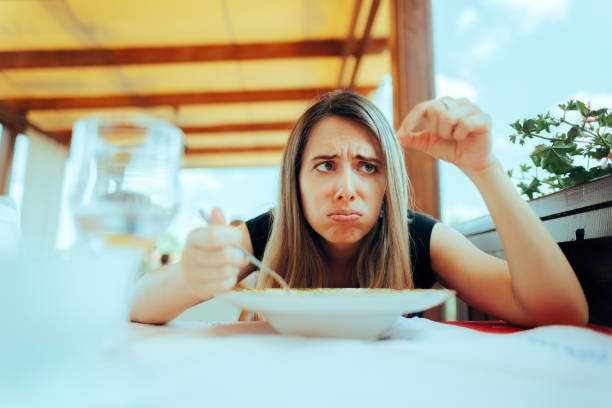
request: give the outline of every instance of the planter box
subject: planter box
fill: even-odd
[[[574,270],[586,295],[589,306],[591,323],[612,326],[612,175],[529,201],[529,205],[542,220],[547,229],[558,243]],[[502,246],[490,216],[485,216],[454,226],[458,230],[480,249],[495,256],[505,259]],[[458,320],[486,320],[494,318],[467,306],[464,302],[458,301]]]

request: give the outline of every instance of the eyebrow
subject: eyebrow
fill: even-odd
[[[336,158],[338,157],[337,153],[332,155],[319,155],[314,157],[310,159],[310,161],[327,160],[331,160]],[[375,158],[363,156],[364,155],[356,155],[355,157],[360,160],[365,161],[373,162],[381,165],[381,161]]]

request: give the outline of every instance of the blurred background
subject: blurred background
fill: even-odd
[[[76,237],[67,209],[65,166],[70,144],[71,127],[76,119],[96,112],[145,112],[182,127],[187,139],[181,176],[182,206],[151,258],[151,268],[160,264],[162,253],[176,261],[188,231],[202,224],[196,209],[220,206],[232,220],[247,220],[276,205],[280,156],[292,124],[318,94],[337,88],[352,89],[371,98],[394,125],[418,101],[440,96],[467,97],[493,117],[494,153],[508,170],[528,161],[529,149],[509,143],[510,122],[553,110],[570,97],[592,102],[593,107],[612,107],[612,84],[609,73],[612,57],[609,50],[611,2],[603,0],[468,0],[464,1],[438,0],[410,2],[399,0],[219,0],[197,1],[167,0],[109,0],[102,2],[79,0],[0,0],[0,127],[0,187],[18,203],[23,238],[59,248],[69,247]],[[456,167],[408,153],[406,158],[420,209],[453,225],[488,213],[476,189]],[[229,318],[237,311],[218,308],[212,302],[206,311],[188,311],[186,318]]]

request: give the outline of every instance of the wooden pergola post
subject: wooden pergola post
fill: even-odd
[[[4,195],[8,194],[10,180],[13,160],[15,144],[17,133],[7,126],[2,126],[2,135],[0,143],[0,195]]]
[[[430,0],[391,0],[391,28],[390,45],[392,65],[392,71],[394,106],[394,125],[396,129],[400,126],[402,120],[417,103],[434,98],[434,82],[431,4]],[[440,215],[438,164],[436,160],[425,154],[412,150],[406,150],[404,155],[408,175],[410,179],[414,190],[417,210],[428,214],[438,219]]]

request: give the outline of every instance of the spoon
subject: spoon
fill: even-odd
[[[240,250],[246,256],[250,263],[251,263],[257,267],[262,271],[268,273],[283,289],[285,293],[290,294],[290,288],[286,281],[276,272],[261,262],[248,251],[240,245],[235,245],[234,247]],[[202,218],[210,225],[218,224],[202,209],[199,209],[199,213]]]

